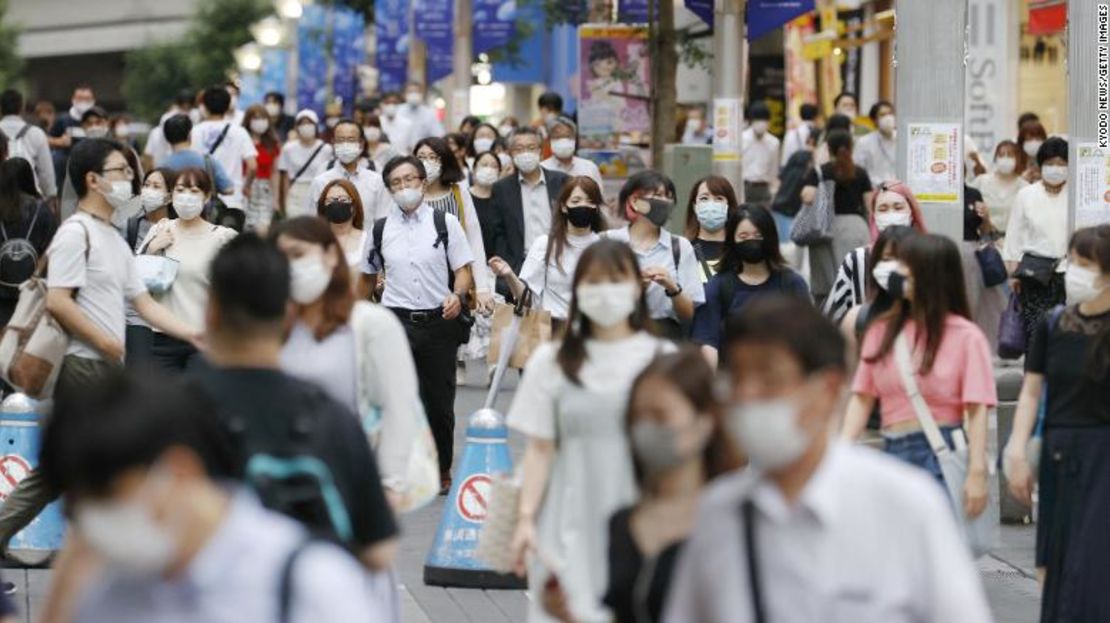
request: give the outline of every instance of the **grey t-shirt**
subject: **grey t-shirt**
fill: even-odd
[[[47,282],[49,288],[68,288],[77,290],[76,303],[95,326],[125,344],[125,303],[146,292],[136,268],[133,255],[126,242],[114,226],[79,210],[59,227],[47,252],[49,260]],[[95,349],[74,335],[66,354],[100,361],[103,356]],[[86,263],[86,249],[90,249]]]
[[[350,409],[352,413],[358,413],[358,393],[356,379],[358,368],[356,364],[354,334],[349,325],[343,325],[322,340],[317,341],[311,330],[302,323],[296,322],[283,348],[281,355],[281,368],[286,373],[320,387],[333,399]]]

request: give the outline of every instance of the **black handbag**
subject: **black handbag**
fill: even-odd
[[[1047,287],[1050,283],[1055,273],[1059,260],[1030,253],[1025,253],[1022,256],[1018,266],[1014,273],[1014,277],[1019,279],[1035,281],[1041,285]]]
[[[991,240],[985,240],[975,252],[976,258],[980,267],[985,287],[989,288],[1004,284],[1007,280],[1008,274],[1002,256],[996,245]]]

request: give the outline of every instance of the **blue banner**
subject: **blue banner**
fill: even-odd
[[[298,109],[312,109],[322,117],[329,97],[341,99],[345,113],[350,113],[358,90],[357,68],[364,60],[364,18],[361,13],[342,6],[330,7],[313,4],[305,7],[303,15],[298,24]],[[334,78],[329,90],[328,79],[331,64]]]
[[[426,44],[426,82],[430,84],[450,75],[453,70],[454,37],[453,28],[453,0],[414,0],[414,35]]]
[[[649,0],[620,0],[618,11],[618,17],[617,22],[623,24],[640,24],[649,22]]]
[[[815,0],[749,0],[747,10],[748,40],[753,41],[778,28],[790,21],[815,9]]]
[[[408,35],[408,0],[375,0],[376,63],[379,74],[379,92],[384,93],[401,90],[407,77],[409,48]]]
[[[714,22],[714,0],[684,0],[685,7],[699,17],[703,21],[711,27]]]
[[[473,0],[473,51],[475,55],[487,52],[493,49],[502,47],[508,43],[515,32],[516,4],[513,0]]]
[[[240,77],[240,90],[239,107],[244,110],[247,106],[263,103],[265,93],[272,91],[285,92],[287,88],[286,75],[288,67],[289,51],[282,48],[264,48],[262,52],[262,64],[258,73],[243,73]]]

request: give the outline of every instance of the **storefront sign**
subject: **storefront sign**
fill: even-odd
[[[1018,44],[1012,39],[1016,33],[1016,8],[1010,0],[969,0],[966,78],[965,119],[968,136],[975,142],[983,159],[990,161],[997,143],[1013,136],[1017,101],[1016,84],[1016,59]]]
[[[713,132],[713,161],[735,161],[741,159],[741,145],[742,101],[738,98],[715,98],[713,102],[712,114]]]
[[[1094,143],[1079,143],[1077,147],[1077,159],[1075,177],[1075,230],[1110,222],[1110,148],[1101,147]]]
[[[748,40],[753,41],[780,27],[797,17],[814,10],[815,6],[814,0],[749,0],[747,6]]]
[[[958,202],[963,183],[962,142],[961,123],[912,123],[907,126],[908,148],[907,182],[920,202],[951,203]]]

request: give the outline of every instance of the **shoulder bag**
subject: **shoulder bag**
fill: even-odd
[[[518,337],[515,342],[508,364],[510,368],[523,369],[537,347],[546,342],[551,340],[552,324],[550,312],[533,307],[534,293],[527,287],[516,305],[504,304],[497,305],[493,315],[490,344],[487,361],[491,365],[496,365],[499,359],[501,345],[504,340],[503,333],[510,327],[514,314],[521,317]]]
[[[991,237],[986,236],[974,253],[980,267],[985,287],[990,288],[1003,284],[1008,280],[1008,274],[1001,253]]]
[[[985,555],[998,546],[999,509],[992,488],[988,486],[988,500],[985,510],[977,517],[971,520],[965,516],[963,504],[963,486],[967,476],[969,459],[967,441],[961,427],[953,437],[955,448],[949,448],[918,386],[909,343],[904,334],[900,334],[895,341],[894,348],[895,363],[903,385],[919,423],[939,463],[949,498],[959,523],[963,528],[965,539],[974,557]]]
[[[815,170],[817,175],[818,183],[817,196],[811,204],[803,204],[794,219],[790,233],[790,239],[799,246],[811,246],[831,239],[834,216],[834,202],[835,180],[824,178],[820,166],[816,166]]]
[[[147,254],[147,249],[150,243],[146,242],[135,257],[136,269],[147,290],[153,295],[162,295],[170,290],[178,274],[179,262],[171,258],[165,256],[165,249],[157,254]],[[163,221],[159,223],[163,229],[171,226],[171,221]],[[151,240],[160,233],[161,228],[148,234]]]
[[[1000,320],[998,342],[998,354],[1000,358],[1010,360],[1019,358],[1025,353],[1026,343],[1025,324],[1021,314],[1022,310],[1019,297],[1016,292],[1011,292],[1007,307],[1003,312]]]

